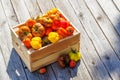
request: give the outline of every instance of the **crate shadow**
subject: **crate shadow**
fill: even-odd
[[[23,69],[23,64],[22,66],[21,60],[14,48],[13,48],[11,52],[11,53],[7,67],[7,70],[6,70],[11,80],[27,80]]]
[[[47,66],[47,73],[43,74],[39,74],[38,71],[30,72],[24,63],[19,56],[14,48],[13,48],[11,52],[10,58],[7,66],[7,70],[6,70],[11,80],[57,80],[55,79],[60,80],[70,80],[70,78],[77,76],[77,73],[78,69],[77,71],[79,64],[80,66],[80,62],[76,64],[78,65],[73,69],[67,68],[63,69],[59,67],[58,63],[56,62],[52,64]]]

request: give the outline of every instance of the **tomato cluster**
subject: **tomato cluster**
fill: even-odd
[[[50,43],[55,42],[58,40],[64,38],[68,36],[73,35],[74,29],[72,25],[71,25],[69,21],[66,20],[66,19],[60,12],[57,8],[52,8],[54,9],[49,10],[47,13],[42,16],[38,16],[34,19],[31,18],[26,21],[25,24],[26,25],[19,26],[19,30],[17,32],[18,35],[27,48],[30,48],[31,46],[31,44],[30,43],[32,38],[36,37],[40,37],[42,39],[42,43],[38,43],[41,44],[43,45],[41,46],[44,46]],[[57,35],[57,40],[55,41],[56,38]],[[51,37],[52,39],[50,39]],[[55,40],[53,41],[51,40]]]

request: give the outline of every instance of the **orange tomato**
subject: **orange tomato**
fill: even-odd
[[[36,37],[43,37],[45,33],[45,28],[39,23],[37,23],[33,25],[32,30],[32,35]]]
[[[73,35],[74,29],[72,26],[68,26],[66,29],[67,33],[68,36]]]
[[[67,36],[67,32],[66,29],[65,29],[61,27],[57,30],[57,31],[60,36],[64,38],[65,37]]]
[[[36,22],[36,21],[31,18],[27,20],[25,24],[27,24],[25,25],[31,28]]]
[[[30,48],[31,47],[30,43],[30,39],[28,38],[24,38],[26,39],[22,39],[24,40],[22,41],[27,48]]]
[[[25,37],[26,39],[26,37],[30,32],[30,30],[28,26],[23,26],[19,27],[19,29],[17,33],[18,33],[18,35],[22,41]]]

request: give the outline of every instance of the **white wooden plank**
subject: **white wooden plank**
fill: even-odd
[[[120,47],[118,47],[120,44],[120,38],[118,34],[115,30],[113,26],[106,15],[105,14],[95,0],[85,0],[85,1],[92,13],[97,22],[98,22],[99,26],[102,30],[109,41],[111,45],[115,51],[119,58],[120,60]],[[95,6],[97,7],[94,7]]]
[[[119,35],[120,37],[120,25],[119,27],[120,23],[120,13],[115,6],[112,1],[113,0],[97,0],[97,1],[104,11],[111,21]],[[106,3],[107,3],[107,4],[106,5]]]
[[[72,80],[78,80],[76,79],[83,80],[91,80],[93,78],[90,78],[90,74],[86,73],[88,72],[85,65],[84,64],[83,60],[81,60],[81,61],[77,63],[77,67],[73,68],[75,69],[70,69],[69,67],[69,73],[71,74]]]
[[[37,0],[24,0],[27,8],[31,16],[31,17],[35,17],[39,15],[42,15],[40,9],[38,5]]]
[[[1,0],[2,5],[4,9],[5,14],[8,21],[10,27],[12,27],[16,25],[17,23],[18,25],[18,20],[16,16],[15,12],[11,4],[10,0]],[[7,4],[7,5],[6,6],[6,4]]]
[[[80,20],[84,26],[85,29],[92,41],[94,45],[95,46],[98,53],[100,57],[103,62],[109,73],[112,77],[114,80],[117,79],[119,79],[120,77],[119,78],[120,72],[119,73],[120,69],[117,68],[120,67],[120,62],[114,51],[111,47],[109,43],[106,39],[101,30],[100,30],[98,25],[94,19],[85,5],[83,1],[84,0],[79,0],[78,3],[80,9],[78,10],[75,9],[76,13],[78,11],[79,11],[83,13],[83,18],[79,17]],[[99,68],[100,65],[101,64],[97,64]],[[76,4],[75,6],[72,6],[75,8]],[[112,71],[113,73],[110,72]]]
[[[41,10],[43,13],[47,12],[47,10],[51,10],[50,9],[55,7],[51,2],[53,1],[51,0],[46,0],[48,1],[44,0],[37,0],[38,4],[39,5]]]
[[[118,10],[120,11],[120,4],[119,6],[120,0],[112,0],[112,1]]]
[[[4,56],[1,54],[3,54],[1,48],[0,49],[0,80],[5,80],[3,79],[7,80],[11,80],[10,79],[7,73],[6,72],[6,65],[4,60]]]
[[[20,1],[15,0],[11,0],[12,4],[18,19],[20,23],[26,21],[29,17],[30,19],[30,15],[27,9],[23,0],[18,0]]]
[[[11,39],[9,27],[7,23],[7,20],[4,13],[4,10],[3,10],[1,2],[0,3],[0,12],[1,10],[0,17],[1,15],[0,24],[0,38],[1,36],[0,42],[0,46],[2,50],[5,61],[6,65],[7,64],[9,60],[10,52],[9,46],[11,46],[11,40],[10,42]]]
[[[12,50],[9,51],[11,52],[9,52],[11,56],[9,59],[9,61],[7,65],[8,65],[7,68],[7,72],[12,80],[18,80],[19,79],[24,80],[28,79],[26,77],[25,71],[24,73],[24,68],[21,62],[20,58],[17,54],[13,48]],[[9,27],[13,27],[11,26],[19,24],[18,23],[18,21],[16,15],[12,6],[10,0],[3,0],[1,1],[4,9],[3,13],[4,12],[5,12],[4,15],[5,13],[9,24]],[[7,43],[12,45],[13,44],[9,42],[11,39],[12,38],[8,39],[10,40],[6,39],[8,42]],[[9,34],[10,37],[11,37],[11,34]],[[11,32],[9,31],[8,31],[9,33]],[[1,45],[4,46],[4,44]],[[5,34],[7,35],[9,35],[7,34]],[[9,5],[6,5],[7,4]]]
[[[14,54],[14,51],[16,50],[11,50],[8,52],[7,49],[8,45],[6,45],[5,48],[7,50],[2,49],[3,51],[4,53],[3,54],[6,56],[8,56],[5,54],[4,54],[5,52],[10,54],[8,55],[10,56],[12,57],[8,58],[8,62],[6,63],[7,65],[7,72],[9,76],[12,80],[16,80],[21,79],[22,80],[26,80],[26,76],[24,70],[23,71],[23,66],[22,66],[20,58],[19,58],[17,54],[16,56],[17,53]],[[5,37],[3,34],[4,37],[2,37],[3,41],[0,41],[0,43],[3,43],[2,46],[3,48],[5,44],[5,43],[2,42],[6,41],[6,43],[12,45],[10,30],[9,31],[9,27],[10,26],[12,26],[16,24],[17,24],[15,15],[11,5],[11,2],[8,0],[3,0],[5,1],[2,0],[2,5],[4,9],[3,13],[5,11],[4,15],[3,16],[5,19],[9,19],[8,20],[9,25],[6,23],[7,27],[6,25],[3,29],[2,27],[2,32],[3,30],[5,34],[6,33]],[[12,49],[12,46],[9,47]],[[5,16],[6,13],[7,18]],[[8,4],[10,5],[5,5]],[[7,29],[8,31],[6,31]],[[9,42],[10,40],[11,42]],[[5,28],[6,27],[8,28]],[[7,34],[8,33],[10,34]],[[11,61],[12,60],[14,61]]]

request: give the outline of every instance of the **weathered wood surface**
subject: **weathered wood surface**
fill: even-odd
[[[0,0],[0,53],[0,80],[120,80],[120,4],[120,0],[18,0]],[[68,68],[62,69],[59,67],[57,62],[54,63],[47,66],[47,73],[43,75],[39,74],[38,73],[37,71],[32,73],[28,70],[26,66],[13,48],[11,36],[9,27],[12,27],[17,24],[23,22],[29,18],[30,17],[34,17],[40,14],[40,15],[44,13],[53,7],[56,7],[60,9],[76,27],[80,32],[81,33],[80,46],[80,50],[82,54],[82,60],[78,63],[76,68],[72,69]]]

